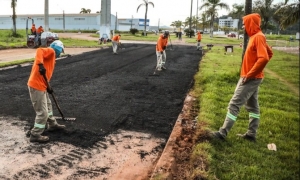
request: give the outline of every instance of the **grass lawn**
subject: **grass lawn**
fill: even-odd
[[[259,98],[261,113],[261,120],[256,143],[246,141],[237,137],[236,134],[246,132],[248,125],[248,112],[242,107],[237,120],[224,143],[214,139],[204,142],[196,142],[192,156],[191,154],[190,169],[191,179],[202,177],[204,179],[241,180],[252,180],[261,179],[265,180],[284,179],[295,180],[299,179],[299,97],[292,92],[286,84],[269,74],[266,74],[263,82],[260,87]],[[232,96],[239,77],[239,70],[241,63],[241,57],[242,49],[236,49],[234,53],[225,55],[223,48],[213,47],[205,56],[201,62],[199,71],[195,76],[195,82],[193,93],[197,98],[199,103],[198,128],[197,137],[202,136],[208,132],[218,130],[222,125],[227,112],[227,106]],[[267,66],[267,68],[275,72],[297,87],[299,87],[299,62],[298,55],[287,54],[274,50],[274,56]],[[267,145],[273,142],[277,147],[277,151],[268,150]],[[201,166],[197,166],[204,161],[206,169]]]

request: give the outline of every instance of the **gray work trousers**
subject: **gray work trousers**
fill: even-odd
[[[40,91],[35,89],[28,86],[30,96],[33,107],[36,113],[35,122],[33,129],[31,130],[31,134],[34,135],[41,135],[44,131],[46,127],[46,123],[48,122],[50,127],[56,124],[57,124],[56,120],[53,116],[52,104],[48,94],[46,91]]]
[[[156,51],[157,59],[157,64],[156,68],[159,69],[163,66],[165,65],[166,61],[166,53],[164,49],[163,53],[162,55],[160,51]]]
[[[112,41],[112,46],[114,54],[115,53],[117,53],[118,43],[117,41]]]
[[[223,125],[220,129],[219,132],[224,136],[226,136],[228,132],[231,128],[236,120],[241,107],[242,107],[244,104],[246,109],[249,113],[249,124],[248,131],[245,133],[251,136],[255,137],[258,128],[260,117],[260,112],[258,98],[259,85],[261,84],[262,80],[263,79],[251,79],[247,82],[241,85],[243,78],[240,78],[237,84],[234,94],[229,103],[228,107],[228,111]]]

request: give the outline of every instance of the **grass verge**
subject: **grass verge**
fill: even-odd
[[[236,134],[246,132],[248,125],[248,113],[243,107],[240,112],[237,121],[228,136],[226,142],[221,142],[215,139],[203,141],[200,137],[205,137],[208,132],[217,130],[223,123],[227,110],[228,103],[232,96],[239,77],[242,49],[235,49],[234,53],[225,55],[222,47],[219,48],[216,46],[204,56],[201,62],[199,71],[195,76],[195,84],[192,93],[198,98],[200,110],[198,116],[198,126],[195,146],[191,156],[190,165],[191,172],[189,177],[192,179],[200,179],[245,180],[262,179],[266,180],[283,179],[295,180],[299,179],[299,97],[292,92],[287,85],[279,81],[268,73],[260,87],[259,98],[261,113],[261,120],[256,143],[246,141],[237,137]],[[299,87],[299,65],[298,58],[291,54],[285,54],[281,56],[282,52],[274,50],[274,56],[267,66],[278,74],[283,75],[288,81],[293,83]],[[277,147],[277,151],[268,150],[267,145],[273,142]],[[200,165],[203,161],[207,163],[206,166]],[[282,69],[277,67],[283,65]],[[283,74],[289,72],[287,76]]]

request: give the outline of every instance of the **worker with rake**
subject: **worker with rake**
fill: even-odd
[[[121,35],[119,34],[117,35],[116,35],[112,38],[112,42],[113,54],[116,54],[114,55],[118,54],[117,51],[118,45],[120,45],[120,41]]]
[[[197,33],[197,50],[201,50],[200,41],[201,43],[202,36],[199,30]]]
[[[228,106],[228,110],[223,125],[219,130],[212,133],[213,137],[224,140],[233,126],[237,119],[238,114],[240,110],[241,106],[245,105],[246,110],[249,112],[249,121],[248,130],[243,134],[236,134],[240,137],[252,141],[256,141],[257,130],[259,126],[260,118],[260,110],[258,101],[258,97],[259,87],[263,80],[264,76],[263,70],[272,57],[273,53],[271,49],[267,44],[265,35],[262,32],[260,28],[261,22],[261,18],[259,14],[253,13],[243,17],[243,26],[245,30],[249,37],[247,48],[244,53],[240,75],[240,78],[238,82],[234,93],[230,101]]]
[[[50,44],[50,47],[46,48],[37,48],[35,59],[31,71],[27,85],[28,85],[29,92],[31,101],[36,114],[34,126],[30,133],[30,142],[45,142],[49,141],[49,136],[41,136],[46,127],[47,122],[48,124],[48,131],[52,131],[64,129],[66,126],[58,124],[56,120],[53,116],[52,104],[48,94],[54,93],[53,92],[52,88],[47,86],[47,82],[45,82],[45,77],[50,81],[54,70],[56,57],[57,59],[63,51],[64,53],[64,48],[63,44],[59,39]]]
[[[159,36],[156,46],[157,63],[156,69],[158,70],[156,71],[166,70],[165,64],[166,62],[166,52],[165,50],[167,46],[168,42],[169,35],[169,31],[165,31],[162,35]]]

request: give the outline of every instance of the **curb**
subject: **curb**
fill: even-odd
[[[176,144],[177,140],[178,140],[182,133],[182,122],[183,118],[188,112],[188,105],[192,103],[193,102],[195,98],[188,94],[185,99],[184,101],[184,105],[181,112],[178,117],[175,124],[173,129],[164,149],[155,166],[151,176],[150,180],[157,180],[159,179],[170,180],[174,179],[172,174],[176,174],[177,173],[172,173],[177,171],[176,159],[174,155],[174,150],[177,145]]]

